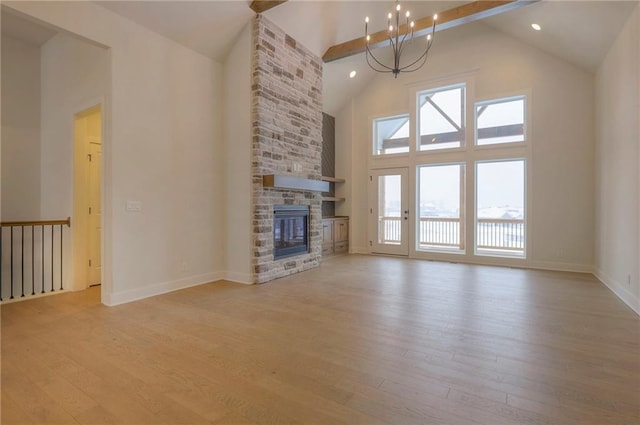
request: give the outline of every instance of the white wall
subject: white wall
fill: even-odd
[[[73,115],[103,101],[108,96],[110,67],[108,50],[62,33],[55,36],[44,44],[41,49],[42,98],[41,109],[41,185],[42,189],[41,206],[41,216],[45,219],[62,219],[73,216]]]
[[[238,37],[236,43],[230,50],[224,64],[224,173],[225,200],[224,204],[225,218],[225,236],[224,241],[225,279],[246,283],[252,283],[251,262],[252,236],[251,209],[252,184],[251,169],[251,148],[252,144],[251,123],[251,87],[252,29],[253,21],[251,21]]]
[[[637,6],[597,71],[596,78],[596,115],[597,119],[596,160],[597,175],[596,186],[596,275],[640,315],[640,173],[640,151],[639,147],[640,131],[640,59],[639,31],[640,25],[640,8]]]
[[[222,103],[221,66],[209,59],[141,27],[91,2],[9,2],[6,6],[110,48],[111,58],[111,97],[106,107],[104,151],[104,262],[103,303],[115,304],[217,279],[222,268],[222,202],[221,119]],[[126,200],[142,201],[142,212],[126,212]]]
[[[336,203],[336,216],[351,216],[352,205],[362,203],[361,194],[353,190],[355,186],[351,183],[357,176],[353,176],[353,172],[356,167],[352,167],[354,150],[358,146],[354,141],[355,128],[353,124],[354,108],[354,101],[352,98],[339,114],[340,119],[335,119],[335,131],[336,135],[335,156],[336,177],[345,179],[345,184],[340,184],[336,185],[336,197],[344,197],[345,201]],[[351,241],[349,248],[350,253],[368,253],[367,246],[356,246],[354,241],[362,241],[366,240],[366,220],[350,220],[349,227]],[[366,193],[364,193],[365,198],[363,202],[366,202]]]
[[[350,164],[337,165],[337,175],[345,175],[351,187],[350,196],[340,213],[351,215],[351,245],[355,251],[367,248],[367,170],[370,154],[370,130],[372,117],[409,111],[412,104],[410,92],[423,85],[443,83],[468,78],[473,82],[468,88],[468,104],[476,99],[489,99],[518,93],[527,94],[532,119],[530,123],[532,180],[527,189],[532,191],[528,229],[531,242],[527,260],[520,263],[525,266],[590,271],[593,263],[594,223],[594,201],[593,75],[477,22],[439,33],[426,65],[418,72],[400,75],[397,80],[388,74],[379,74],[373,82],[336,116],[338,151],[352,143]],[[491,261],[472,257],[469,252],[465,257],[449,257],[456,261]],[[351,119],[353,124],[350,137],[347,127]]]
[[[2,127],[1,131],[2,169],[1,179],[2,209],[0,215],[3,221],[36,220],[40,219],[40,144],[40,46],[2,35],[1,58],[1,96],[2,110],[1,119]]]

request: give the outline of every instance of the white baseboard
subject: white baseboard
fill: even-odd
[[[593,266],[584,264],[572,263],[559,262],[539,261],[532,261],[527,267],[537,269],[556,271],[574,272],[581,273],[593,273]]]
[[[155,284],[143,287],[110,294],[102,299],[103,304],[110,306],[114,306],[174,291],[204,284],[223,279],[223,273],[219,272],[210,273],[188,277],[183,279]]]
[[[253,284],[253,276],[248,273],[242,273],[230,271],[226,271],[222,273],[223,277],[219,280],[225,280],[243,284]]]
[[[622,283],[617,281],[602,270],[596,268],[592,274],[606,286],[619,298],[633,310],[634,312],[640,316],[640,300],[633,295]]]

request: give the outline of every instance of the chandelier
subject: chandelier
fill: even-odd
[[[405,47],[405,43],[410,43],[414,38],[414,21],[410,21],[410,11],[405,12],[406,23],[400,27],[400,21],[401,7],[398,0],[396,0],[395,15],[395,26],[393,20],[393,14],[390,12],[387,17],[387,34],[393,54],[393,64],[387,65],[381,62],[373,53],[370,49],[369,43],[371,38],[368,31],[369,16],[365,20],[365,29],[366,49],[365,54],[368,66],[375,71],[383,73],[392,73],[396,79],[400,72],[413,72],[421,68],[426,62],[428,53],[433,43],[437,18],[437,14],[433,16],[433,22],[430,34],[426,35],[426,44],[424,50],[420,56],[406,64],[401,64],[401,55]]]

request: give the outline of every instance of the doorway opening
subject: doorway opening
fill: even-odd
[[[102,105],[98,104],[74,115],[74,200],[73,253],[74,289],[78,290],[97,285],[102,283],[102,148],[102,136],[103,132]]]

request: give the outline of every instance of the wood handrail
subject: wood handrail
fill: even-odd
[[[0,227],[13,227],[30,226],[53,225],[66,225],[70,228],[71,221],[69,216],[66,220],[53,220],[31,221],[21,221],[1,222]]]

